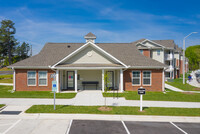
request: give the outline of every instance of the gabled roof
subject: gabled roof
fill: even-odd
[[[173,48],[174,50],[175,46],[174,40],[151,40],[154,42],[163,46],[167,48]]]
[[[21,61],[9,66],[10,67],[47,67],[52,66],[57,63],[64,58],[75,51],[79,48],[85,44],[83,43],[46,43],[40,53],[34,56]],[[135,43],[95,43],[98,47],[102,48],[102,49],[122,62],[128,66],[151,68],[153,67],[158,68],[163,68],[166,66],[165,65],[157,61],[147,57],[143,55],[138,51],[136,45],[135,47]]]

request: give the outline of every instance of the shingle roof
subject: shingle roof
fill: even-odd
[[[177,45],[175,45],[175,52],[182,52],[184,50],[182,48]]]
[[[150,40],[165,47],[169,48],[173,48],[174,50],[175,46],[174,40]]]
[[[122,65],[118,64],[59,64],[61,65],[57,65],[57,67],[124,67]]]
[[[31,66],[38,67],[42,67],[40,66],[46,67],[51,66],[55,64],[83,45],[85,44],[83,43],[46,43],[45,45],[39,54],[16,63],[8,67],[17,67],[15,66],[22,67],[33,67]],[[165,65],[157,61],[147,57],[141,54],[137,49],[137,48],[134,43],[96,43],[97,47],[98,46],[119,60],[128,66],[132,66],[151,67],[161,67],[161,68],[165,67]]]
[[[84,36],[85,39],[90,38],[95,38],[96,40],[96,37],[93,33],[89,32],[88,34]]]

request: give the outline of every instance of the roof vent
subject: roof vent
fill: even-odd
[[[72,46],[69,45],[66,47],[70,48]]]
[[[86,39],[86,43],[89,42],[95,43],[96,36],[92,33],[90,31],[88,34],[83,37]]]

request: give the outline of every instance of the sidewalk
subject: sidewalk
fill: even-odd
[[[13,86],[13,83],[0,83],[0,85]]]
[[[183,92],[196,93],[200,93],[200,91],[185,91],[178,88],[177,88],[165,83],[165,88],[169,89],[173,91],[179,92]]]
[[[101,106],[105,104],[105,99],[103,96],[101,91],[81,91],[80,93],[79,91],[75,98],[71,99],[56,99],[56,105],[67,105],[86,106]],[[27,109],[33,105],[53,105],[54,99],[48,99],[28,98],[1,98],[0,100],[0,104],[6,104],[6,108],[2,110],[5,111],[17,111],[15,110],[24,112]],[[158,107],[184,108],[200,108],[200,102],[183,102],[163,101],[143,101],[143,107]],[[106,99],[106,104],[109,106],[130,106],[139,107],[140,105],[140,101],[138,100],[127,100],[123,97],[118,98],[108,97]]]

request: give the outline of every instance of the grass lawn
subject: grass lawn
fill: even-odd
[[[196,87],[190,85],[185,82],[185,84],[183,84],[183,77],[182,76],[179,78],[173,80],[175,81],[171,82],[165,82],[168,84],[172,86],[176,87],[185,91],[200,91],[200,88]],[[186,74],[185,78],[187,79],[188,78],[188,74]]]
[[[3,68],[1,68],[0,71],[11,71],[13,70],[6,67]]]
[[[72,114],[70,113],[79,114],[109,114],[128,115],[154,115],[173,116],[200,116],[200,108],[166,108],[148,107],[144,107],[144,112],[139,112],[139,107],[118,106],[108,106],[113,109],[110,111],[101,111],[97,109],[101,106],[78,106],[60,105],[56,105],[56,110],[53,109],[53,105],[33,105],[32,107],[27,110],[26,109],[26,113],[63,113]]]
[[[3,104],[0,104],[0,108],[1,108],[6,105]]]
[[[12,86],[6,86],[0,85],[0,98],[53,98],[54,94],[52,92],[48,91],[17,91],[13,93],[11,92],[13,88]],[[70,99],[75,97],[76,95],[76,93],[56,93],[56,98],[63,99]]]
[[[0,75],[0,83],[13,83],[13,75]]]
[[[161,101],[175,101],[192,102],[200,102],[200,93],[184,93],[176,92],[168,90],[165,91],[167,91],[166,93],[160,92],[148,92],[148,90],[144,96],[143,94],[143,100]],[[140,97],[137,92],[138,91],[127,91],[129,92],[119,93],[119,97],[125,97],[126,100],[139,100],[140,98]],[[113,93],[107,93],[107,97],[113,97]],[[106,96],[104,92],[103,95],[104,96]],[[116,93],[115,96],[117,95]]]

